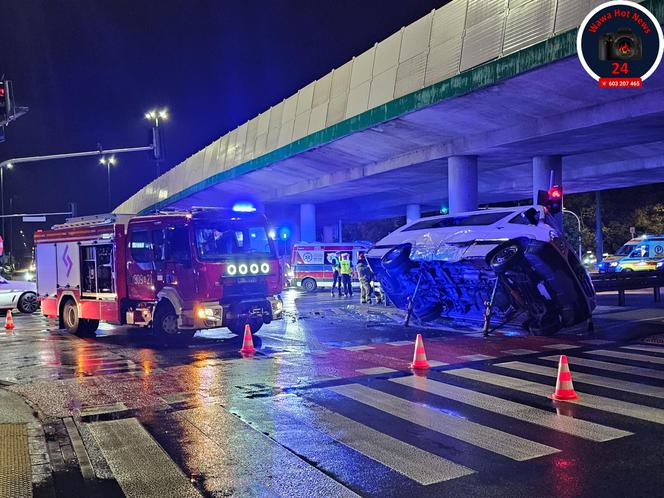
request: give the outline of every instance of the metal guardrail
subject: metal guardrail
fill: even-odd
[[[654,302],[661,302],[660,288],[664,286],[664,271],[660,270],[654,270],[650,271],[619,272],[611,273],[599,273],[590,275],[596,292],[603,292],[618,291],[618,306],[625,306],[625,290],[632,290],[653,288]]]

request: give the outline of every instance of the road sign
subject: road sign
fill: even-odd
[[[632,238],[636,237],[635,236],[636,231],[635,227],[631,226],[633,227],[630,227],[630,233]]]
[[[21,218],[23,222],[45,222],[46,220],[46,216],[25,216]]]

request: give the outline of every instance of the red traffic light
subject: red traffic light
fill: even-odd
[[[562,187],[557,185],[550,188],[547,193],[550,201],[560,200],[563,196]]]

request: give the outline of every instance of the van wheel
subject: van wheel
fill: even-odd
[[[307,292],[315,292],[317,288],[317,283],[315,279],[308,277],[304,279],[303,278],[301,285],[303,289]]]
[[[69,299],[64,304],[62,312],[62,321],[65,329],[70,333],[85,337],[86,336],[94,336],[99,324],[99,320],[83,319],[79,317],[78,308],[74,300]]]
[[[489,264],[496,273],[501,273],[512,268],[520,261],[524,251],[517,245],[513,243],[507,243],[497,249],[489,258]]]

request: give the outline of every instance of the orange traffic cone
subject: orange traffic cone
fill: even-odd
[[[431,368],[426,358],[426,355],[422,337],[421,334],[417,334],[413,359],[413,361],[410,366],[411,368],[416,369],[426,369]]]
[[[242,347],[239,353],[246,354],[252,354],[256,352],[253,342],[252,334],[250,325],[246,323],[245,327]]]
[[[15,327],[12,316],[11,309],[7,310],[6,318],[5,329],[10,330],[14,329]]]
[[[571,374],[566,355],[561,355],[559,363],[555,392],[547,397],[551,399],[558,400],[575,400],[580,398],[576,393],[573,386]]]

